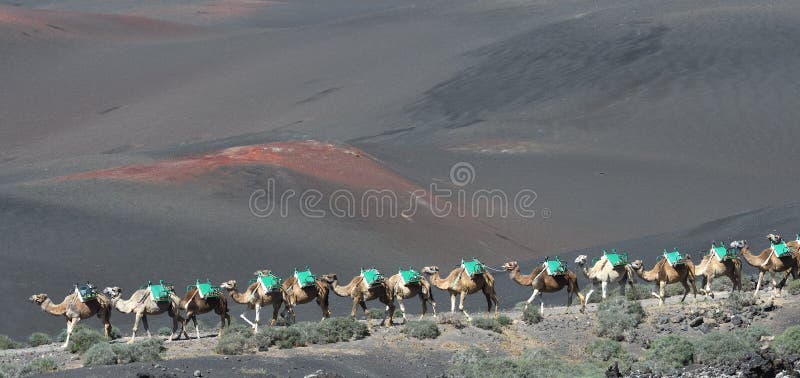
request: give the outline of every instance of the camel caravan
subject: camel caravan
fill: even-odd
[[[497,270],[475,259],[464,261],[442,278],[438,266],[427,266],[417,271],[412,266],[386,278],[376,267],[365,269],[342,286],[336,274],[315,275],[308,266],[302,270],[294,269],[293,274],[285,279],[266,269],[257,271],[240,293],[236,280],[228,280],[216,286],[209,280],[188,285],[182,297],[177,295],[174,285],[160,281],[156,284],[151,281],[132,292],[128,300],[122,297],[123,289],[115,286],[100,290],[90,283],[76,285],[60,304],[54,304],[47,294],[35,294],[28,299],[50,315],[63,316],[67,322],[65,349],[78,321],[96,316],[102,320],[106,337],[111,335],[110,315],[114,310],[135,316],[129,344],[134,342],[141,322],[147,337],[151,337],[147,317],[166,313],[172,320],[172,331],[168,339],[189,338],[186,328],[190,319],[194,324],[196,339],[201,338],[196,316],[212,312],[219,317],[219,335],[231,321],[227,298],[247,308],[239,317],[258,332],[261,308],[271,306],[273,311],[268,326],[275,326],[280,316],[286,324],[296,323],[295,307],[314,301],[320,308],[323,320],[331,316],[329,308],[330,293],[352,299],[350,316],[355,317],[360,306],[370,327],[366,301],[379,300],[385,309],[381,325],[393,325],[397,301],[405,324],[409,320],[403,300],[418,297],[423,308],[419,320],[424,318],[430,305],[433,318],[438,317],[432,287],[450,295],[450,313],[455,314],[458,298],[458,311],[471,321],[464,305],[466,296],[481,292],[486,300],[488,313],[498,317],[499,300],[495,291],[495,280],[490,271],[507,272],[511,281],[531,289],[533,294],[524,302],[525,311],[539,296],[540,310],[544,314],[543,293],[554,293],[566,289],[567,301],[564,313],[568,313],[574,296],[578,297],[582,314],[593,293],[599,289],[602,301],[608,298],[608,283],[618,283],[620,294],[625,295],[626,287],[634,288],[637,278],[657,286],[658,290],[651,293],[662,306],[666,300],[665,285],[678,283],[684,288],[681,303],[690,293],[697,299],[696,277],[701,276],[701,294],[714,298],[710,285],[715,278],[728,277],[733,291],[742,291],[742,260],[759,271],[754,295],[758,294],[765,274],[769,273],[775,296],[779,296],[790,274],[794,280],[800,268],[800,233],[794,241],[785,242],[778,234],[768,234],[769,246],[757,254],[752,254],[748,240],[736,240],[726,244],[714,242],[696,266],[688,254],[682,253],[676,248],[665,250],[650,269],[646,269],[642,260],[629,261],[628,253],[603,250],[601,255],[590,260],[587,255],[579,255],[574,262],[591,285],[585,296],[580,291],[577,274],[568,269],[566,262],[557,257],[547,257],[527,274],[521,274],[519,262],[506,262]],[[253,311],[252,320],[248,316],[247,311]],[[780,279],[776,280],[777,273],[784,273]]]

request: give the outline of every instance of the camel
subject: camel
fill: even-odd
[[[304,288],[297,284],[297,278],[293,276],[284,280],[282,286],[284,294],[284,310],[281,316],[286,317],[293,323],[296,322],[295,307],[299,304],[305,304],[315,300],[322,312],[323,320],[331,316],[329,308],[329,290],[327,282],[317,278],[315,285]]]
[[[714,294],[711,288],[712,280],[718,277],[726,276],[731,280],[732,286],[732,291],[738,290],[742,291],[741,272],[741,260],[737,257],[726,260],[720,260],[716,255],[712,245],[712,249],[704,256],[700,263],[695,268],[695,272],[697,276],[702,276],[701,293],[714,299]]]
[[[284,291],[282,290],[267,292],[259,282],[255,282],[249,285],[244,293],[239,293],[236,288],[237,283],[234,279],[221,284],[220,288],[225,289],[228,293],[233,301],[240,304],[246,304],[247,308],[255,311],[254,323],[247,319],[245,312],[240,315],[242,319],[253,327],[254,333],[257,333],[260,320],[260,308],[271,304],[273,308],[273,314],[269,324],[272,326],[276,323],[280,308],[284,301]]]
[[[592,294],[596,289],[599,284],[601,286],[602,300],[607,299],[607,287],[608,283],[618,282],[620,289],[620,294],[624,296],[627,283],[633,290],[635,274],[629,264],[615,266],[609,261],[607,256],[604,255],[590,267],[587,265],[588,257],[585,255],[580,255],[575,260],[583,272],[585,277],[591,282],[592,287],[586,295],[585,300],[587,304]]]
[[[498,317],[498,309],[499,303],[494,288],[494,278],[488,271],[470,278],[463,266],[455,269],[445,278],[440,277],[438,266],[429,266],[424,268],[420,271],[428,275],[432,284],[439,289],[446,291],[450,294],[451,304],[451,313],[455,312],[456,295],[460,295],[459,310],[471,321],[471,317],[464,308],[464,300],[467,295],[476,293],[480,291],[484,294],[487,302],[487,312],[491,313],[493,304],[495,308],[494,317]]]
[[[352,318],[356,316],[358,306],[360,305],[369,324],[367,313],[366,301],[377,299],[385,305],[387,309],[382,320],[381,325],[387,325],[387,320],[390,327],[393,323],[393,315],[395,310],[394,299],[392,296],[392,292],[385,281],[380,281],[370,286],[362,275],[355,276],[346,286],[340,286],[336,274],[331,273],[321,277],[329,286],[338,297],[351,297],[353,301],[351,315]]]
[[[775,255],[772,248],[767,248],[757,255],[753,255],[749,249],[749,243],[745,240],[731,242],[730,246],[737,249],[737,250],[749,265],[753,266],[759,270],[759,274],[754,295],[758,295],[764,274],[769,272],[773,286],[777,291],[777,296],[781,296],[781,291],[790,273],[793,278],[797,278],[798,272],[798,252],[794,251],[789,254],[782,257]],[[775,280],[775,272],[784,272],[784,277],[778,284]]]
[[[690,258],[690,256],[686,255],[683,264],[673,266],[668,263],[666,258],[661,258],[650,271],[645,271],[642,260],[637,260],[631,263],[631,267],[637,274],[642,279],[647,282],[657,282],[659,285],[659,293],[651,292],[653,296],[659,299],[659,306],[663,306],[665,299],[665,291],[666,285],[680,282],[684,288],[684,293],[680,301],[683,302],[688,294],[690,289],[690,284],[695,300],[697,295],[697,291],[695,283],[695,268]]]
[[[195,315],[207,313],[213,311],[220,316],[220,327],[217,336],[221,336],[226,320],[229,326],[231,320],[228,311],[227,300],[222,296],[202,298],[199,294],[199,290],[196,286],[187,291],[184,297],[180,300],[179,305],[180,310],[186,311],[182,324],[182,333],[188,339],[189,337],[186,331],[186,327],[190,318],[194,325],[196,333],[196,338],[200,339],[199,327]]]
[[[580,292],[579,286],[577,282],[577,276],[571,270],[566,270],[564,274],[558,275],[550,275],[543,264],[534,268],[529,275],[524,275],[520,274],[519,264],[515,261],[504,263],[502,268],[509,273],[510,279],[520,285],[532,287],[533,291],[531,296],[525,303],[525,309],[539,296],[543,293],[552,293],[557,292],[566,287],[568,295],[567,306],[564,313],[568,313],[570,307],[573,299],[573,294],[577,294],[581,305],[580,312],[584,313],[586,300]],[[540,310],[543,315],[544,307],[543,301],[540,296]]]
[[[63,316],[67,322],[66,340],[62,346],[65,350],[69,343],[70,337],[75,327],[80,320],[87,319],[95,315],[103,321],[105,338],[110,339],[111,326],[110,322],[111,306],[110,301],[104,295],[98,295],[95,299],[84,302],[80,301],[78,293],[76,292],[66,296],[60,304],[54,304],[46,293],[32,295],[28,300],[40,306],[43,311],[55,316]]]
[[[434,320],[437,316],[436,311],[436,306],[431,289],[430,283],[423,277],[419,277],[419,282],[404,284],[400,272],[388,278],[386,283],[391,292],[391,297],[396,298],[398,302],[403,315],[404,323],[407,322],[407,315],[403,300],[412,298],[417,296],[421,299],[422,313],[419,320],[423,320],[427,310],[427,303],[430,302],[433,312]],[[387,311],[389,310],[387,305]]]
[[[179,314],[179,306],[180,298],[171,291],[170,301],[160,302],[155,301],[150,294],[149,289],[140,289],[134,292],[128,300],[121,299],[122,288],[117,287],[106,287],[102,292],[112,299],[110,304],[120,312],[126,314],[135,313],[135,318],[131,337],[128,343],[134,343],[140,320],[142,321],[147,337],[151,337],[151,333],[148,324],[147,315],[158,315],[166,312],[172,318],[173,324],[172,332],[168,340],[172,341],[178,328]]]

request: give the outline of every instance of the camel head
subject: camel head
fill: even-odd
[[[260,276],[269,276],[267,275],[271,274],[271,270],[267,269],[263,269],[261,270],[257,270],[257,271],[253,273],[253,275]]]
[[[502,265],[502,269],[509,272],[519,268],[519,265],[517,261],[513,261],[505,263]]]
[[[421,272],[430,275],[435,274],[439,272],[439,267],[437,266],[426,266],[421,269]]]
[[[588,256],[584,255],[579,255],[575,260],[574,262],[579,265],[584,265],[586,264],[588,260]]]
[[[636,260],[632,262],[631,261],[630,266],[631,268],[637,271],[642,269],[643,267],[643,261],[641,260]]]
[[[740,250],[748,246],[748,242],[745,240],[739,240],[737,241],[733,241],[730,243],[730,247],[735,249]]]
[[[105,287],[102,292],[106,295],[111,298],[116,298],[120,296],[122,292],[122,289],[118,287]]]
[[[771,243],[776,244],[780,243],[781,241],[781,236],[777,234],[769,233],[766,237]]]
[[[237,281],[235,280],[228,280],[230,281],[223,282],[220,284],[220,288],[228,290],[234,290],[236,289]]]
[[[35,294],[30,297],[29,298],[30,301],[37,304],[38,305],[40,305],[48,299],[48,295],[43,293],[39,294]]]
[[[322,275],[321,274],[320,279],[328,283],[333,283],[334,281],[338,281],[338,277],[336,274],[332,273],[328,274]]]

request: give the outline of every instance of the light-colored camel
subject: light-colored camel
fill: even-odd
[[[496,319],[498,315],[498,308],[499,302],[494,287],[494,278],[489,272],[485,272],[472,277],[468,274],[463,266],[456,268],[445,278],[440,277],[438,266],[430,266],[422,268],[421,272],[428,275],[432,284],[439,289],[446,291],[450,294],[451,304],[451,313],[455,313],[455,308],[456,296],[460,295],[459,307],[459,311],[463,313],[469,321],[471,317],[466,311],[464,307],[464,300],[467,295],[476,293],[480,291],[484,294],[487,302],[487,312],[491,313],[493,304],[495,309],[494,315]]]
[[[608,283],[618,282],[620,289],[620,294],[624,296],[627,283],[633,290],[635,273],[629,264],[614,266],[605,255],[604,255],[590,267],[587,265],[588,257],[585,255],[580,255],[575,260],[583,272],[585,277],[591,282],[592,287],[584,298],[587,303],[599,284],[601,287],[602,299],[607,299],[607,287]]]
[[[366,279],[361,275],[355,276],[346,286],[339,286],[337,274],[328,274],[321,277],[337,296],[351,298],[353,303],[352,306],[351,317],[355,317],[359,305],[363,309],[365,317],[368,321],[366,301],[369,301],[377,299],[385,305],[387,310],[384,314],[381,325],[393,325],[393,316],[395,308],[394,299],[391,295],[392,293],[385,281],[375,283],[371,286],[367,284]]]
[[[536,266],[529,275],[521,275],[518,263],[515,261],[504,263],[502,268],[509,273],[509,277],[515,282],[520,285],[533,288],[532,296],[526,301],[525,310],[534,301],[536,297],[544,293],[552,293],[557,292],[566,287],[568,296],[567,303],[564,313],[568,313],[575,293],[578,297],[581,305],[580,311],[582,314],[585,310],[585,298],[580,292],[579,286],[577,282],[577,277],[574,272],[568,270],[563,274],[554,276],[549,274],[543,265]],[[543,315],[544,307],[543,301],[540,296],[540,310]]]
[[[771,279],[773,286],[777,292],[777,296],[781,296],[781,291],[790,273],[794,279],[798,274],[798,252],[792,252],[779,258],[775,253],[772,248],[766,248],[757,255],[753,255],[749,249],[749,243],[745,240],[731,242],[730,246],[737,249],[746,262],[759,270],[759,274],[754,295],[758,294],[765,273],[770,273]],[[784,278],[779,282],[775,281],[775,272],[784,272]]]
[[[267,292],[259,282],[255,282],[249,285],[244,293],[239,293],[236,288],[237,283],[234,279],[221,284],[220,288],[225,289],[228,293],[234,302],[247,305],[247,309],[255,311],[255,315],[254,322],[251,322],[243,312],[240,316],[242,319],[253,327],[255,333],[257,333],[260,320],[260,309],[271,304],[273,308],[273,314],[270,322],[270,326],[275,324],[282,304],[284,300],[284,293],[282,289],[277,291]]]
[[[180,298],[171,291],[170,301],[160,302],[154,301],[148,289],[140,289],[134,292],[128,300],[121,299],[122,288],[116,287],[106,287],[102,292],[110,297],[111,305],[120,312],[126,314],[135,313],[135,318],[131,337],[128,343],[134,343],[140,320],[143,324],[147,337],[151,337],[151,333],[148,324],[147,315],[158,315],[166,312],[172,319],[173,325],[172,332],[169,338],[170,342],[176,335],[179,319],[182,323],[179,313],[179,306]]]
[[[714,278],[725,276],[731,280],[732,286],[732,291],[738,290],[742,291],[741,272],[741,261],[738,257],[726,260],[721,260],[715,256],[715,252],[713,250],[704,256],[700,263],[695,268],[695,275],[703,277],[701,283],[701,290],[702,294],[707,295],[713,298],[714,294],[711,288],[711,284]]]
[[[421,299],[422,313],[419,320],[423,319],[427,311],[427,303],[430,302],[432,309],[434,318],[437,318],[436,307],[436,303],[434,300],[429,281],[424,277],[420,277],[420,283],[411,283],[404,285],[402,279],[401,274],[397,273],[387,279],[386,283],[391,292],[391,297],[396,298],[403,315],[404,322],[407,322],[407,315],[403,300],[412,298],[417,296]],[[387,305],[387,311],[389,310]]]
[[[659,299],[659,306],[663,305],[666,297],[665,289],[667,284],[677,283],[681,283],[684,288],[684,293],[680,301],[683,302],[691,289],[695,299],[697,295],[697,291],[695,283],[695,268],[690,258],[687,254],[683,264],[673,266],[668,263],[666,258],[661,258],[650,271],[645,271],[642,260],[636,260],[630,264],[633,269],[641,279],[647,282],[656,282],[659,286],[659,292],[650,292],[653,296]]]
[[[218,333],[220,337],[226,324],[230,325],[230,316],[228,312],[227,300],[222,296],[202,298],[197,288],[193,286],[180,301],[179,308],[186,312],[182,324],[182,333],[188,339],[189,337],[186,330],[187,322],[191,319],[194,325],[196,333],[196,338],[200,339],[199,327],[196,319],[196,315],[207,313],[212,311],[220,316],[220,325]]]
[[[61,348],[67,348],[71,334],[80,320],[89,318],[95,315],[102,320],[104,327],[105,338],[110,339],[111,326],[110,322],[111,306],[109,299],[103,295],[98,295],[96,299],[90,300],[86,302],[81,302],[77,293],[73,293],[66,296],[60,304],[54,304],[46,293],[29,296],[30,301],[40,306],[43,311],[55,316],[63,316],[67,322],[66,340]]]
[[[297,284],[297,277],[291,276],[283,281],[282,287],[285,296],[284,301],[285,308],[282,316],[287,317],[293,324],[296,320],[295,307],[299,304],[305,304],[315,300],[322,312],[322,320],[330,317],[331,315],[329,308],[329,290],[327,282],[317,278],[315,285],[304,288]]]

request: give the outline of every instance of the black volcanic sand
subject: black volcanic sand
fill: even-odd
[[[506,260],[519,260],[527,271],[545,255],[560,254],[571,261],[579,252],[597,256],[600,247],[621,247],[651,263],[662,248],[677,246],[696,255],[713,240],[749,239],[755,248],[767,245],[763,235],[775,229],[789,237],[800,230],[793,177],[797,177],[800,49],[800,5],[792,2],[596,1],[525,2],[439,1],[295,1],[205,17],[128,1],[89,2],[64,0],[0,6],[0,256],[5,272],[0,278],[3,333],[20,339],[35,331],[58,332],[64,321],[41,313],[25,299],[33,293],[48,292],[58,301],[77,280],[120,286],[128,293],[148,280],[167,279],[180,288],[196,279],[246,281],[257,268],[270,268],[286,276],[294,266],[311,265],[315,272],[354,276],[359,268],[374,265],[388,273],[403,265],[453,267],[462,258],[476,256],[495,266]],[[464,190],[501,189],[512,195],[525,188],[537,192],[536,217],[437,218],[423,212],[411,219],[303,217],[294,201],[287,217],[255,218],[248,209],[248,198],[272,177],[281,189],[332,191],[350,186],[279,167],[265,165],[225,167],[187,180],[154,183],[113,180],[48,180],[66,175],[129,164],[140,164],[243,145],[310,138],[363,149],[383,167],[423,188],[433,183],[452,189],[450,166],[463,160],[476,168],[475,179]],[[155,29],[146,22],[121,25],[104,21],[98,13],[160,19],[182,31]],[[497,287],[504,307],[530,295],[500,276]],[[58,13],[40,19],[21,19],[15,9],[34,6]],[[127,333],[131,317],[114,313],[111,321]],[[333,299],[333,312],[341,315],[350,308],[347,300]],[[311,305],[299,309],[304,320],[318,317],[318,309]],[[545,301],[561,303],[564,297],[548,294]],[[482,300],[469,299],[470,306],[482,306]],[[449,299],[437,292],[442,308]],[[63,18],[70,23],[45,25]],[[155,329],[167,320],[153,319]]]

